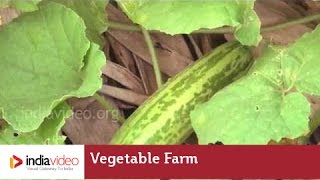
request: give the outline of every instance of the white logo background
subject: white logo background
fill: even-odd
[[[84,179],[84,146],[82,145],[46,145],[41,146],[39,145],[0,145],[0,179]],[[39,165],[31,166],[26,166],[26,154],[30,158],[38,158],[42,155],[47,158],[52,158],[53,160],[57,157],[77,158],[79,160],[79,164],[74,166],[72,165],[63,165],[43,166]],[[23,160],[23,164],[13,169],[10,168],[10,156],[15,155]],[[33,170],[28,169],[27,167],[32,167]]]

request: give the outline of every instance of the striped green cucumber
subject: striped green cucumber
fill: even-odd
[[[113,137],[110,144],[181,144],[190,136],[193,131],[189,115],[190,111],[194,109],[195,105],[201,103],[205,102],[218,91],[238,78],[240,74],[244,74],[253,62],[248,48],[245,47],[236,42],[228,42],[216,48],[210,53],[171,79],[156,92],[130,116]]]

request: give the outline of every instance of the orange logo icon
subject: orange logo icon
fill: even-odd
[[[10,168],[13,169],[19,166],[23,163],[22,159],[21,159],[18,157],[14,155],[10,158]]]

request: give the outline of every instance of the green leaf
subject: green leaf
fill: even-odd
[[[65,137],[60,134],[60,131],[65,122],[65,119],[70,116],[71,116],[72,112],[68,105],[63,102],[54,109],[49,117],[45,119],[45,120],[37,130],[31,132],[23,133],[18,132],[14,130],[11,126],[7,124],[1,129],[0,134],[0,144],[64,144]]]
[[[133,22],[141,25],[150,30],[159,30],[171,34],[189,33],[202,28],[216,28],[224,26],[231,26],[236,28],[235,35],[238,40],[243,44],[248,45],[257,45],[261,39],[260,32],[260,21],[253,9],[254,4],[254,0],[239,1],[241,0],[233,1],[209,1],[205,0],[195,1],[182,1],[170,0],[166,1],[156,0],[122,0],[118,2]]]
[[[319,35],[320,37],[320,25],[313,32],[305,34],[302,38],[289,49],[289,53],[293,60],[293,62],[286,62],[287,64],[291,63],[290,66],[292,73],[292,75],[288,77],[291,78],[297,89],[301,92],[307,93],[313,95],[320,95],[320,68],[316,68],[320,63],[320,52],[318,47],[320,44]]]
[[[266,144],[271,140],[279,141],[283,138],[287,138],[294,139],[308,134],[310,130],[308,126],[310,111],[310,105],[303,94],[307,94],[320,95],[320,70],[316,68],[320,63],[320,52],[318,48],[320,45],[320,26],[318,26],[314,32],[306,34],[294,44],[286,48],[269,47],[257,61],[253,68],[247,76],[227,87],[213,96],[208,102],[197,107],[191,114],[192,124],[201,144],[214,143],[217,141],[221,141],[226,144]]]
[[[49,2],[53,1],[59,3],[60,3],[75,11],[80,17],[82,17],[87,27],[87,35],[90,40],[102,46],[104,45],[104,39],[101,35],[105,30],[106,32],[107,24],[107,17],[105,8],[106,8],[108,1],[109,0],[49,0]]]
[[[0,0],[0,8],[7,7],[15,8],[17,10],[21,12],[29,12],[37,10],[38,8],[37,4],[43,0]]]
[[[10,4],[12,8],[14,8],[22,12],[29,12],[34,11],[38,9],[37,4],[41,1],[43,0],[11,0],[11,4]]]
[[[16,9],[22,12],[30,12],[38,10],[38,4],[42,1],[42,5],[43,4],[54,2],[62,4],[73,10],[83,19],[85,23],[87,28],[86,32],[88,37],[91,41],[96,43],[103,47],[104,43],[104,39],[101,35],[107,28],[107,17],[105,9],[108,3],[108,0],[45,0],[47,1],[42,0],[0,0],[0,8],[5,7],[11,7]]]
[[[99,50],[100,48],[97,44],[91,43],[91,46],[86,55],[84,58],[84,66],[82,69],[81,73],[81,77],[83,77],[83,81],[81,87],[79,87],[79,88],[73,96],[82,97],[85,95],[83,94],[88,94],[93,95],[93,92],[95,92],[100,89],[102,85],[102,81],[101,78],[97,78],[102,75],[102,71],[101,70],[102,66],[106,64],[105,56],[103,52]]]
[[[100,69],[105,62],[105,57],[95,44],[90,43],[85,34],[85,26],[83,20],[72,10],[62,5],[53,2],[40,6],[38,11],[31,12],[20,17],[0,30],[0,106],[2,116],[15,130],[23,132],[29,132],[38,128],[45,118],[49,115],[56,105],[68,98],[73,96],[84,97],[93,95],[102,85]]]

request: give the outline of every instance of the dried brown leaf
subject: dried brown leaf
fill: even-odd
[[[162,49],[167,50],[171,52],[175,52],[191,60],[193,59],[192,55],[186,42],[183,36],[181,35],[175,35],[173,36],[161,33],[153,33],[152,36],[155,42],[154,42],[157,47]]]
[[[103,86],[100,91],[100,92],[104,94],[112,97],[123,101],[129,103],[133,105],[141,105],[148,97],[148,96],[141,94],[139,94],[135,92],[130,90],[108,85],[103,85]]]
[[[69,103],[72,107],[74,112],[73,116],[68,120],[67,120],[65,126],[64,124],[63,130],[72,142],[74,144],[108,144],[108,143],[113,135],[117,130],[120,126],[112,118],[112,112],[108,112],[97,102],[91,98],[80,99],[74,98],[69,101]],[[111,98],[106,99],[113,104],[114,104]],[[113,107],[117,109],[116,105]]]
[[[134,56],[135,61],[139,72],[140,76],[141,77],[144,88],[147,95],[150,95],[157,90],[157,87],[156,80],[153,68],[150,64],[148,64],[140,58],[136,56]]]
[[[109,61],[103,69],[102,71],[104,75],[118,82],[124,86],[136,92],[141,94],[145,94],[145,91],[141,80],[135,75],[127,69],[121,66],[110,61]]]
[[[199,44],[200,46],[200,40],[197,44],[196,39],[198,39],[196,35],[192,35],[190,34],[186,36],[188,36],[188,39],[190,43],[192,46],[194,53],[194,54],[196,58],[197,59],[201,58],[203,56],[203,52],[201,50]]]
[[[138,56],[143,60],[150,64],[152,64],[150,54],[142,34],[134,32],[125,32],[121,31],[109,30],[108,33],[110,35],[127,48],[133,53]],[[170,76],[172,76],[176,74],[182,70],[191,63],[193,61],[180,55],[175,52],[169,51],[167,49],[159,48],[155,48],[158,57],[160,69],[161,71]]]
[[[175,48],[167,42],[162,40],[166,35],[161,35],[162,39],[158,39],[152,35],[152,37],[157,54],[159,61],[160,70],[166,74],[172,76],[176,74],[182,70],[191,63],[194,61],[190,57],[190,52],[180,54],[181,49],[187,49],[178,44],[182,44],[183,38],[179,38],[181,42],[174,46]],[[131,52],[150,64],[152,64],[150,54],[142,34],[138,32],[127,32],[115,30],[110,29],[112,30],[108,30],[108,35],[112,36],[116,40],[125,47],[131,51]],[[114,21],[127,22],[127,18],[121,11],[110,5],[108,9],[109,18]]]
[[[10,22],[15,18],[19,16],[19,14],[16,10],[9,8],[2,8],[4,9],[0,9],[0,26],[6,24]]]
[[[137,72],[137,71],[132,53],[130,51],[117,41],[111,36],[107,36],[108,39],[112,48],[113,52],[115,56],[115,62],[116,62],[122,65],[128,69],[133,73],[136,74]]]
[[[266,1],[260,0],[255,3],[255,9],[262,23],[262,26],[272,25],[285,22],[293,19],[300,18],[303,16],[299,12],[294,9],[284,2],[277,0],[270,0]],[[297,38],[301,37],[304,33],[313,30],[302,24],[298,24],[300,25],[291,26],[287,28],[271,32],[263,33],[263,37],[268,40],[275,44],[279,44],[284,45],[294,42]]]

